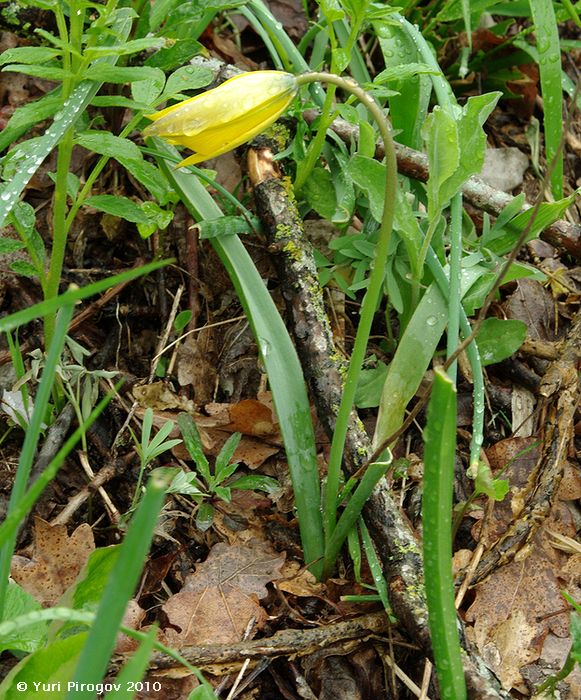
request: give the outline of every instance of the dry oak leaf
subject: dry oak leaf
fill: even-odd
[[[198,566],[195,573],[188,577],[182,590],[170,598],[162,608],[171,626],[164,630],[170,644],[178,647],[194,644],[198,645],[236,642],[242,639],[250,621],[254,620],[254,630],[260,629],[266,619],[266,614],[257,601],[267,595],[266,584],[278,578],[285,559],[284,554],[276,554],[267,543],[251,542],[244,546],[231,546],[221,542],[213,547],[206,561]]]
[[[45,607],[54,606],[69,586],[73,584],[95,546],[92,528],[87,524],[82,524],[69,536],[65,525],[53,525],[36,516],[34,523],[32,558],[14,555],[11,566],[11,577]]]

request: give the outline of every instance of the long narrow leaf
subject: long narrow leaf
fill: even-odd
[[[82,683],[89,684],[101,682],[106,671],[108,662],[115,646],[116,638],[128,601],[134,593],[150,546],[159,512],[163,504],[168,478],[154,472],[151,477],[144,496],[131,522],[99,606],[95,620],[81,654],[75,673],[74,679],[78,684],[75,688],[80,688]],[[82,690],[70,691],[67,697],[76,700],[94,698],[94,692]]]
[[[555,159],[551,176],[551,185],[553,196],[557,199],[563,198],[563,158],[560,146],[563,127],[562,116],[562,95],[560,46],[557,21],[555,15],[553,0],[530,0],[530,7],[535,26],[535,31],[537,42],[542,93],[543,97],[544,127],[546,158],[548,165]]]
[[[426,595],[434,657],[442,697],[465,700],[466,693],[454,600],[454,586],[452,572],[452,507],[456,437],[456,392],[452,381],[440,370],[436,370],[425,435],[423,506],[423,547]]]
[[[12,490],[8,508],[8,515],[15,510],[24,494],[29,478],[44,419],[54,383],[57,365],[60,360],[68,327],[73,311],[72,303],[63,307],[57,318],[53,340],[50,346],[42,376],[35,399],[34,407],[30,422],[27,429]],[[0,621],[4,614],[4,602],[10,568],[10,564],[16,539],[16,530],[7,539],[0,552]]]
[[[319,577],[322,571],[323,541],[322,521],[320,509],[320,488],[313,429],[308,399],[301,366],[285,325],[256,268],[237,235],[210,239],[210,241],[230,276],[254,333],[262,361],[267,371],[275,407],[284,441],[294,492],[305,559],[312,573]],[[221,210],[197,178],[187,171],[173,169],[162,156],[177,157],[176,149],[156,138],[155,143],[162,155],[157,162],[182,198],[183,202],[196,220],[215,219],[223,215]]]

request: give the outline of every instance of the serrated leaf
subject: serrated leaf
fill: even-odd
[[[19,47],[5,50],[0,56],[0,66],[11,63],[22,64],[41,64],[53,59],[61,53],[58,49],[54,49],[49,47],[40,47],[29,46],[25,47]]]
[[[143,66],[133,67],[122,67],[101,63],[94,63],[87,68],[84,74],[85,79],[118,84],[133,83],[147,80],[155,81],[159,77],[156,69]]]
[[[128,139],[116,136],[107,131],[87,131],[79,133],[76,137],[77,144],[89,150],[99,154],[114,158],[122,158],[130,160],[142,159],[140,150],[133,142]]]
[[[6,66],[1,70],[4,72],[13,72],[51,80],[57,80],[61,81],[66,79],[72,77],[70,72],[56,66],[46,66],[19,64],[11,64]]]
[[[134,223],[141,223],[148,224],[150,220],[140,207],[132,200],[126,197],[113,195],[96,195],[85,200],[85,204],[93,207],[108,214],[110,214]]]

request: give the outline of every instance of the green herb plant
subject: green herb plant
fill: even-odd
[[[178,418],[178,424],[186,447],[196,466],[196,472],[187,473],[180,471],[175,475],[168,489],[168,493],[176,493],[189,495],[199,503],[196,515],[196,526],[204,532],[213,524],[215,509],[210,499],[214,497],[230,503],[233,489],[274,491],[279,488],[278,482],[273,478],[261,475],[253,475],[234,477],[240,463],[231,461],[242,436],[238,433],[233,433],[226,441],[216,457],[213,469],[204,454],[201,436],[193,419],[189,414],[183,413]]]

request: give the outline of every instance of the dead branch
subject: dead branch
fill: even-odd
[[[522,557],[526,556],[529,544],[549,513],[563,475],[563,468],[573,436],[574,417],[581,395],[581,390],[578,369],[581,358],[581,312],[577,312],[560,356],[551,363],[541,382],[539,392],[546,404],[546,427],[540,456],[528,479],[528,499],[518,518],[482,558],[471,581],[472,585],[480,581],[497,568],[511,561],[517,556]]]
[[[227,644],[183,647],[179,652],[190,664],[203,669],[211,666],[214,673],[217,666],[228,665],[224,672],[231,672],[233,668],[241,665],[246,658],[255,661],[265,658],[274,658],[282,656],[304,656],[335,644],[368,637],[386,632],[388,625],[385,613],[379,612],[345,621],[335,623],[312,629],[286,629],[278,631],[270,637]],[[159,651],[153,655],[150,664],[150,669],[163,669],[176,667],[176,662]]]
[[[296,344],[320,419],[328,433],[332,435],[342,389],[342,364],[334,344],[330,327],[325,313],[311,248],[305,235],[303,224],[292,198],[281,181],[279,172],[268,149],[249,154],[249,171],[258,211],[274,256],[283,295],[286,301]],[[364,510],[364,517],[373,537],[390,588],[390,600],[398,619],[409,635],[431,656],[431,650],[420,548],[408,521],[400,510],[384,479],[374,491]],[[509,697],[501,690],[497,680],[464,637],[463,644],[467,653],[464,657],[466,679],[470,698],[490,700]],[[351,470],[364,463],[371,452],[370,440],[354,414],[345,448],[345,466]]]
[[[510,195],[491,187],[478,177],[472,176],[461,189],[466,200],[475,207],[496,216],[515,199]],[[540,238],[557,247],[565,250],[576,257],[581,257],[581,227],[564,220],[558,220],[541,232]],[[424,182],[428,181],[429,173],[428,155],[395,142],[398,169],[400,173],[408,177]],[[330,127],[346,144],[359,137],[359,128],[341,119],[335,119]],[[312,123],[319,115],[318,110],[311,109],[304,111],[303,115],[308,123]],[[375,157],[379,159],[383,159],[383,145],[379,142],[376,147]],[[523,207],[523,211],[533,206],[527,202]]]

